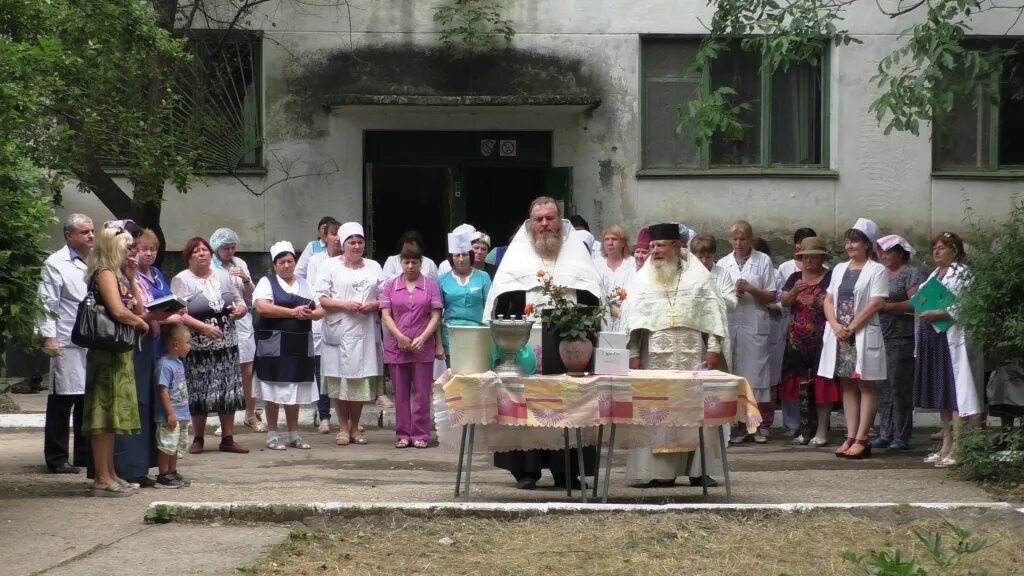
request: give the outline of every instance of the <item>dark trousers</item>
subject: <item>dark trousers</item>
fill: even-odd
[[[317,406],[318,416],[320,420],[330,420],[331,401],[328,395],[321,392],[317,402]],[[316,384],[318,390],[320,390],[321,382],[321,355],[315,355],[314,360]]]
[[[47,400],[44,433],[44,458],[48,469],[52,470],[70,461],[74,466],[82,467],[86,465],[88,458],[88,439],[82,435],[82,427],[84,394],[65,395],[49,394]],[[69,456],[69,420],[73,420],[73,461]]]

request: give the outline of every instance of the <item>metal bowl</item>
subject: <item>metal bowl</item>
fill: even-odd
[[[495,366],[494,370],[498,376],[524,376],[525,372],[516,360],[516,353],[528,342],[534,322],[533,320],[498,320],[490,321],[490,333],[493,341],[502,355],[502,360]]]

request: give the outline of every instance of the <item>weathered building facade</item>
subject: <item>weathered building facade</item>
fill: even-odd
[[[352,0],[351,9],[270,3],[248,25],[262,32],[257,98],[263,167],[239,176],[250,190],[231,177],[213,174],[186,195],[169,189],[162,219],[170,250],[177,251],[187,238],[227,225],[241,233],[243,252],[261,252],[281,238],[303,246],[322,214],[366,223],[376,258],[392,253],[398,233],[411,226],[422,230],[435,257],[443,248],[443,233],[465,220],[491,231],[498,243],[524,218],[527,201],[542,192],[557,196],[598,229],[619,222],[633,235],[641,225],[672,219],[723,237],[730,222],[743,217],[778,247],[797,227],[810,226],[835,239],[860,215],[875,219],[885,231],[896,231],[919,243],[936,231],[963,228],[966,203],[981,220],[1004,215],[1021,189],[1005,125],[990,114],[966,114],[954,137],[933,141],[928,126],[919,135],[885,134],[868,108],[878,91],[868,80],[914,16],[887,19],[871,1],[852,4],[845,24],[862,43],[829,49],[817,64],[761,77],[758,56],[729,55],[706,77],[694,77],[687,66],[711,13],[703,0],[509,0],[499,3],[517,33],[510,47],[481,55],[455,58],[439,46],[434,2],[403,0]],[[678,103],[698,97],[707,81],[732,84],[754,102],[746,135],[738,142],[718,140],[701,149],[688,138],[673,138]],[[100,221],[110,215],[94,197],[67,190],[63,210],[88,213]],[[974,24],[978,35],[1004,35],[1007,23],[988,12]]]

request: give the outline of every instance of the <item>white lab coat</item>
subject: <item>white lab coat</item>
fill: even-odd
[[[307,270],[308,276],[306,279],[311,289],[315,286],[319,274],[319,270],[328,258],[328,252],[320,252],[313,255],[308,259]],[[322,328],[323,320],[312,320],[312,334],[314,346],[314,355],[318,357],[321,353],[322,341]]]
[[[295,275],[307,280],[311,285],[315,279],[315,274],[310,273],[309,269],[311,258],[318,254],[325,253],[325,248],[323,242],[317,239],[310,241],[302,251],[297,262],[295,270]]]
[[[862,380],[877,381],[886,379],[887,375],[885,346],[877,312],[861,329],[856,332],[854,337],[857,356],[856,371]],[[855,315],[875,297],[887,298],[889,293],[889,282],[885,266],[869,259],[865,264],[855,285],[854,292],[854,305]],[[834,378],[838,348],[836,336],[830,324],[826,323],[824,330],[822,350],[819,363],[818,375],[827,378]],[[838,305],[838,292],[844,275],[849,265],[849,261],[838,264],[833,272],[827,292],[832,297],[834,314]]]
[[[953,370],[957,402],[959,415],[964,417],[980,413],[984,407],[975,384],[976,380],[974,364],[978,364],[977,358],[972,358],[971,350],[966,342],[965,334],[957,320],[958,309],[955,305],[947,310],[954,321],[946,332],[947,336],[950,357]],[[949,268],[944,278],[939,281],[954,294],[959,297],[967,271],[966,267],[958,263]],[[937,269],[929,275],[929,279],[936,275]],[[928,325],[934,330],[934,326]]]
[[[710,272],[714,278],[718,292],[723,299],[729,312],[733,311],[736,307],[738,302],[735,290],[735,286],[731,274],[719,265],[714,264],[710,270]]]
[[[322,328],[321,369],[322,376],[344,378],[362,378],[381,375],[383,371],[381,333],[376,322],[377,314],[366,314],[338,312],[330,312],[325,316]],[[334,258],[322,263],[312,292],[317,300],[324,296],[332,299],[365,302],[379,299],[384,280],[382,269],[376,261],[364,259],[362,269],[347,268],[341,258]]]
[[[772,324],[767,307],[756,300],[749,293],[737,298],[736,307],[728,312],[728,316],[733,358],[729,362],[733,373],[745,378],[754,390],[758,402],[770,402],[771,375],[769,357],[769,338]],[[771,260],[766,254],[752,250],[745,265],[741,271],[732,252],[718,261],[717,265],[728,272],[734,283],[743,277],[756,288],[772,291],[776,290],[776,279]]]
[[[606,259],[602,257],[594,260],[595,266],[601,279],[603,293],[599,297],[605,298],[618,288],[626,289],[628,298],[628,288],[636,276],[636,270],[635,263],[632,258],[628,257],[623,260],[614,272],[607,264]],[[612,317],[610,311],[606,313],[603,326],[605,330],[616,331],[620,328],[619,317]]]
[[[85,388],[87,350],[71,343],[71,334],[75,321],[79,304],[87,294],[88,288],[85,276],[87,264],[79,258],[72,259],[70,247],[66,246],[46,258],[42,270],[42,279],[38,289],[47,310],[57,314],[57,318],[42,317],[37,324],[37,330],[43,338],[53,337],[57,339],[62,351],[60,356],[52,359],[53,382],[51,393],[65,395],[84,394]]]

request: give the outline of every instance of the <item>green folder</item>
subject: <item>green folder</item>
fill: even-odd
[[[925,282],[910,300],[912,306],[918,313],[937,310],[945,310],[956,303],[957,297],[934,276]],[[931,323],[943,333],[953,324],[951,319],[943,319]]]

